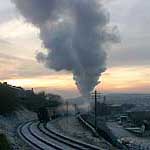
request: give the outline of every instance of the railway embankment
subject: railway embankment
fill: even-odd
[[[95,124],[94,124],[95,122],[94,117],[86,114],[81,114],[83,115],[79,115],[78,117],[81,122],[88,128],[91,130],[94,135],[97,135],[98,133],[99,137],[102,137],[111,144],[117,149],[127,150],[128,148],[124,145],[119,142],[118,139],[107,126],[104,120],[98,119],[97,117],[97,127],[95,130]]]
[[[73,138],[84,142],[87,143],[97,146],[103,149],[106,149],[111,148],[111,150],[113,150],[113,146],[103,138],[102,137],[98,137],[94,136],[94,134],[86,128],[83,126],[82,125],[78,119],[74,116],[68,116],[70,117],[66,117],[58,119],[57,119],[51,122],[46,126],[48,126],[54,130],[55,130],[60,133],[62,133],[62,134]]]

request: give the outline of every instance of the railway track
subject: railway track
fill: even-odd
[[[30,121],[19,126],[18,129],[18,133],[21,138],[36,150],[101,150],[99,147],[76,140],[69,137],[67,137],[61,134],[56,132],[49,128],[46,124],[42,124],[36,121]]]

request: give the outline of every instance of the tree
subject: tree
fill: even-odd
[[[46,105],[46,100],[45,93],[43,92],[39,92],[41,93],[31,95],[27,97],[23,100],[21,101],[20,105],[22,105],[26,108],[32,111],[37,112],[40,107],[45,107]]]
[[[47,96],[47,106],[50,107],[56,108],[62,104],[62,100],[61,96],[52,94],[47,94],[46,98]]]
[[[7,86],[0,84],[0,114],[3,114],[10,113],[16,110],[17,106],[17,101],[16,94],[14,90],[8,86]]]

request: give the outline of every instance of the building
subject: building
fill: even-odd
[[[150,121],[150,106],[138,106],[128,111],[127,112],[128,117],[136,123],[139,123],[144,121],[145,120]]]

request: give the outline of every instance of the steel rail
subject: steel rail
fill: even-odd
[[[56,135],[58,137],[70,142],[75,144],[78,145],[82,146],[82,149],[86,149],[87,150],[87,149],[94,150],[100,150],[100,148],[96,146],[82,142],[71,138],[58,133],[54,131],[53,131],[46,126],[46,124],[44,124],[44,128],[50,133]]]
[[[40,145],[36,144],[36,142],[39,141],[48,146],[50,147],[48,148],[52,148],[56,150],[64,150],[64,149],[60,147],[49,142],[48,142],[42,138],[38,136],[32,131],[31,126],[34,122],[32,121],[28,121],[30,122],[27,122],[23,124],[18,127],[17,131],[20,137],[30,145],[33,145],[31,146],[39,150],[45,150],[45,148],[44,148]],[[25,134],[23,131],[23,129],[27,124],[27,127],[26,127],[30,134],[30,135],[34,137],[34,138],[38,141],[33,142],[33,139],[28,139],[30,138],[26,135]]]

